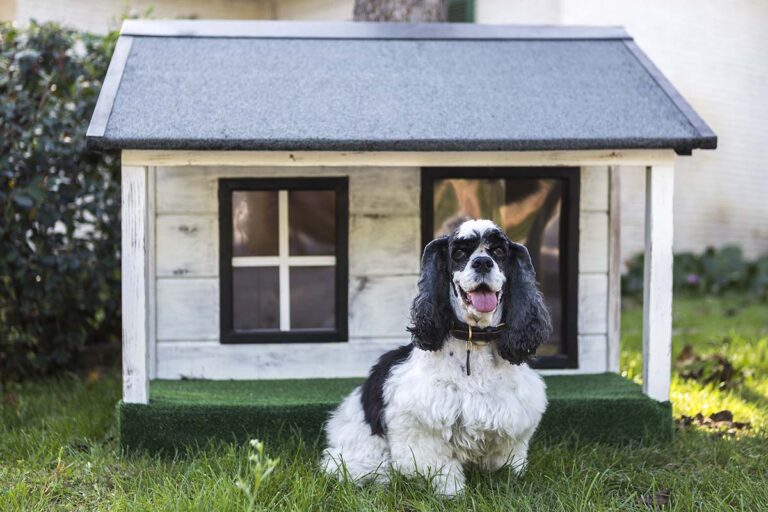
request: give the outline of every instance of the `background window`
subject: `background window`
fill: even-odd
[[[220,189],[222,342],[309,342],[346,340],[347,304],[347,261],[347,190],[346,179],[308,180],[301,179],[281,180],[220,180]]]
[[[540,347],[538,352],[544,367],[559,367],[575,364],[576,322],[575,267],[578,227],[573,224],[578,218],[578,169],[497,169],[465,170],[450,169],[446,170],[424,170],[423,199],[425,209],[424,244],[437,236],[449,234],[463,221],[474,218],[489,218],[504,229],[509,238],[528,247],[541,289],[552,314],[553,332],[548,342]]]

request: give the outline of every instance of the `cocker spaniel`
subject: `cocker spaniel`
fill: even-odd
[[[535,275],[527,248],[509,240],[502,230],[489,220],[472,220],[463,223],[450,237],[438,238],[427,245],[423,255],[417,296],[411,307],[411,343],[384,354],[372,368],[367,380],[352,392],[332,414],[326,425],[327,445],[322,461],[325,471],[360,482],[372,480],[387,483],[391,469],[408,476],[421,475],[430,478],[437,493],[450,496],[462,492],[464,485],[463,465],[473,464],[491,472],[508,465],[517,475],[526,468],[528,444],[547,406],[544,380],[525,363],[551,334],[550,316],[535,282]]]

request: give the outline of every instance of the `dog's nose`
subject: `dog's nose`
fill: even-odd
[[[492,269],[494,264],[493,260],[489,257],[481,256],[474,259],[472,263],[472,268],[481,274],[485,274],[489,273]]]

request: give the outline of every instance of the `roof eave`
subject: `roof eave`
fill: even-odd
[[[646,139],[618,140],[591,140],[585,139],[563,140],[379,140],[298,140],[218,139],[214,140],[188,139],[121,139],[88,135],[87,140],[88,149],[101,151],[114,150],[140,150],[193,151],[205,150],[216,151],[292,151],[413,152],[483,151],[492,152],[565,151],[622,150],[673,150],[679,154],[689,154],[696,149],[716,149],[718,139],[714,136],[705,138],[672,140]]]

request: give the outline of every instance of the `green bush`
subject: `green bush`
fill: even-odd
[[[730,290],[748,291],[758,298],[764,299],[768,298],[768,256],[763,256],[753,261],[746,261],[740,248],[735,246],[725,246],[719,249],[709,248],[699,255],[689,252],[675,254],[673,262],[673,282],[674,290],[699,294],[717,295]],[[622,278],[622,293],[626,295],[637,295],[642,293],[644,255],[640,254],[628,261],[628,270]]]
[[[85,150],[85,134],[117,36],[99,37],[67,30],[53,24],[33,24],[21,30],[9,24],[0,24],[0,110],[0,226],[0,381],[44,374],[75,365],[86,347],[107,344],[118,346],[120,326],[119,203],[119,161],[116,155],[91,153]]]

